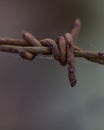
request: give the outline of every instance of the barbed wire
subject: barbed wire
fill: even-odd
[[[0,51],[8,52],[13,53],[17,53],[24,59],[29,60],[33,60],[36,56],[40,54],[45,55],[51,55],[53,56],[55,60],[59,61],[62,66],[63,66],[67,65],[68,71],[68,76],[70,83],[70,84],[73,88],[76,84],[77,83],[75,71],[75,65],[74,61],[75,61],[74,57],[81,57],[86,59],[89,61],[101,64],[104,64],[104,53],[102,52],[86,51],[80,48],[75,45],[80,29],[81,25],[81,23],[79,19],[76,19],[71,28],[71,29],[70,33],[66,33],[63,35],[58,37],[56,41],[49,38],[41,39],[43,40],[38,40],[30,33],[25,31],[23,32],[22,33],[23,41],[22,39],[4,38],[0,38]]]

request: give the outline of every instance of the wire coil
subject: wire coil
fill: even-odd
[[[68,64],[68,75],[70,82],[71,86],[74,87],[76,83],[75,69],[74,64],[74,44],[72,36],[70,33],[67,33],[63,36],[59,36],[56,41],[56,43],[54,40],[47,38],[48,39],[44,39],[39,42],[31,33],[27,32],[23,32],[22,35],[24,39],[27,42],[31,45],[37,47],[48,46],[51,54],[52,54],[56,61],[57,59],[63,67],[64,66],[67,64]],[[19,53],[22,58],[29,60],[33,60],[38,54],[34,54],[29,52],[30,51],[21,50]]]
[[[39,42],[31,33],[27,32],[23,32],[22,35],[24,40],[31,45],[37,47],[48,46],[51,54],[52,54],[56,61],[57,59],[63,67],[64,66],[67,64],[68,68],[68,75],[70,83],[70,84],[73,88],[75,86],[77,81],[76,80],[75,70],[74,59],[74,43],[77,37],[78,33],[80,29],[80,21],[77,19],[74,24],[73,24],[71,29],[71,33],[67,33],[63,35],[65,36],[59,36],[55,42],[54,40],[47,38],[48,39],[44,39]],[[21,50],[19,53],[22,58],[29,60],[33,60],[37,54],[30,53],[29,51]]]

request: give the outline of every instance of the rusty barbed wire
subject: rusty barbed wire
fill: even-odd
[[[67,63],[68,71],[68,75],[70,83],[71,86],[74,87],[76,85],[77,81],[76,79],[74,57],[81,57],[86,59],[89,61],[97,63],[102,64],[104,65],[104,53],[102,52],[86,51],[73,44],[75,44],[80,30],[81,24],[79,19],[76,19],[71,28],[71,29],[70,33],[66,33],[63,35],[58,37],[56,41],[53,40],[49,38],[46,38],[42,40],[38,40],[30,33],[25,31],[23,32],[22,33],[23,41],[22,39],[4,38],[0,38],[0,51],[10,52],[13,53],[17,53],[24,59],[29,60],[33,60],[36,56],[40,54],[45,55],[51,55],[53,56],[55,60],[59,61],[62,66],[65,66]]]
[[[63,36],[58,37],[57,42],[54,41],[54,40],[47,38],[48,39],[43,39],[41,42],[41,43],[31,34],[28,32],[23,32],[23,38],[30,44],[34,46],[41,47],[43,46],[41,45],[46,46],[48,46],[50,51],[55,59],[59,61],[62,66],[63,64],[63,66],[67,64],[68,64],[68,75],[70,83],[71,86],[74,87],[76,83],[75,69],[74,62],[74,44],[72,36],[70,33],[66,33],[63,38]],[[19,53],[21,57],[28,60],[31,60],[37,55],[23,50],[20,50]]]

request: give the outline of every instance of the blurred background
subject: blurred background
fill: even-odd
[[[37,58],[30,62],[22,59],[17,55],[13,55],[8,53],[0,52],[0,129],[4,128],[7,129],[26,129],[49,130],[103,130],[104,128],[104,66],[93,63],[88,62],[81,58],[76,58],[76,68],[77,78],[78,82],[75,88],[70,87],[67,75],[67,67],[63,67],[56,61],[51,59],[41,58]],[[25,30],[29,31],[35,35],[38,39],[42,39],[48,37],[55,39],[60,35],[62,35],[66,32],[70,31],[70,27],[72,23],[76,18],[80,18],[82,22],[82,26],[79,37],[77,46],[87,50],[96,50],[103,51],[104,49],[104,0],[87,0],[89,1],[81,0],[26,0],[0,0],[0,37],[6,37],[21,38],[21,31]]]

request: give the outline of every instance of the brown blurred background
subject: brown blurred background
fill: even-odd
[[[103,66],[88,62],[83,59],[76,58],[76,66],[78,85],[74,88],[70,87],[67,75],[67,68],[61,66],[54,60],[49,60],[45,58],[37,58],[30,62],[22,59],[17,55],[7,54],[9,53],[0,52],[0,129],[4,128],[7,129],[32,129],[30,128],[41,130],[93,130],[104,130],[104,124],[103,122],[104,118],[104,104],[103,106],[104,98],[104,66]],[[80,18],[82,22],[82,27],[78,41],[78,46],[79,46],[87,50],[96,50],[103,51],[104,47],[104,29],[103,25],[104,21],[104,0],[92,0],[88,1],[82,0],[24,0],[0,0],[0,37],[8,37],[21,38],[21,31],[25,30],[29,31],[35,35],[39,39],[43,38],[48,37],[55,39],[59,36],[70,30],[71,23],[76,19],[74,18]]]

